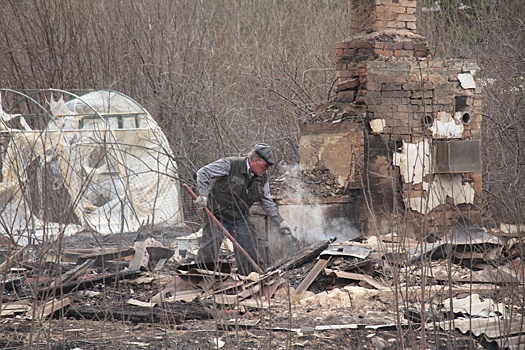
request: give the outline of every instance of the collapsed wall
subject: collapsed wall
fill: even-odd
[[[479,68],[474,60],[460,58],[447,60],[435,58],[424,37],[416,33],[416,0],[372,0],[367,2],[355,1],[351,2],[351,37],[336,44],[337,97],[333,103],[320,106],[305,124],[300,142],[300,160],[302,168],[311,168],[322,165],[329,169],[349,192],[359,188],[365,195],[363,205],[366,209],[365,231],[367,235],[402,230],[415,234],[444,234],[459,217],[465,217],[474,222],[479,222],[482,193],[481,151],[482,96],[478,81]]]

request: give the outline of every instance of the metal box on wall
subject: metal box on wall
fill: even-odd
[[[482,171],[481,155],[481,140],[434,140],[433,153],[433,159],[434,173],[457,173],[480,172]]]

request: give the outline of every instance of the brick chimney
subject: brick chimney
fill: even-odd
[[[323,166],[336,176],[359,208],[359,202],[366,198],[366,212],[355,215],[360,210],[355,209],[352,217],[357,227],[363,227],[366,234],[385,233],[396,231],[421,235],[446,233],[459,217],[465,217],[474,222],[479,223],[482,198],[481,149],[482,95],[477,79],[479,68],[474,60],[461,58],[445,59],[435,58],[424,36],[416,33],[416,0],[351,0],[351,36],[336,44],[337,95],[334,101],[317,109],[303,126],[299,149],[301,165],[305,170]]]
[[[416,33],[416,0],[353,0],[350,6],[351,30],[351,34],[354,35],[361,33],[379,32],[385,30],[406,30]]]

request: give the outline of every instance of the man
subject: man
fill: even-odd
[[[271,198],[268,177],[266,172],[275,162],[270,146],[264,143],[257,143],[246,157],[234,157],[222,158],[199,169],[197,173],[197,184],[199,195],[195,201],[197,208],[202,209],[207,206],[217,219],[248,254],[260,267],[263,263],[257,245],[257,238],[254,227],[249,218],[250,207],[256,202],[260,202],[262,208],[269,218],[279,225],[279,230],[282,235],[292,234],[290,226],[279,213],[277,206]],[[221,244],[224,238],[224,233],[207,217],[200,243],[200,247],[196,259],[198,263],[217,262]],[[239,272],[245,276],[254,270],[248,259],[235,248],[234,250]]]

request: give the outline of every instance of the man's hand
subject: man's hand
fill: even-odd
[[[291,235],[291,228],[289,224],[285,221],[282,221],[279,225],[279,231],[281,235]]]
[[[207,197],[203,196],[198,196],[196,200],[194,202],[198,210],[201,210],[205,208],[207,203]]]

